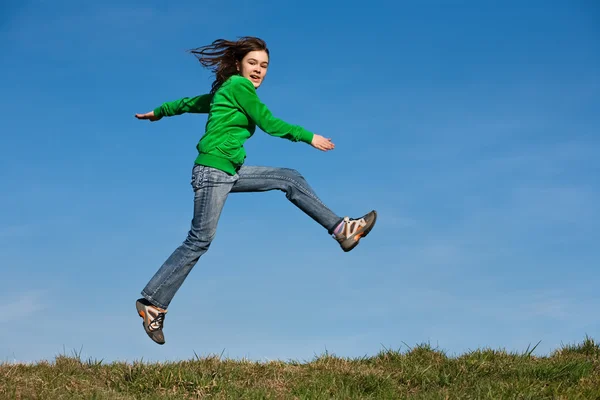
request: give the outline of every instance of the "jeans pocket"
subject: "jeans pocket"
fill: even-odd
[[[206,167],[201,165],[195,164],[192,170],[192,172],[191,185],[194,190],[194,191],[199,190],[202,186],[205,179],[205,173]]]

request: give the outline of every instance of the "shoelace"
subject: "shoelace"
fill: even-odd
[[[352,236],[361,228],[367,225],[366,220],[365,222],[364,218],[359,218],[361,219],[351,220],[346,220],[346,225],[344,228],[346,237],[348,237]]]
[[[165,316],[165,313],[159,313],[155,319],[151,322],[149,323],[148,327],[150,331],[153,331],[162,329]]]

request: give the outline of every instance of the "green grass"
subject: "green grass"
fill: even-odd
[[[395,399],[403,398],[422,399],[600,399],[600,346],[587,336],[582,343],[564,346],[545,357],[535,357],[532,348],[520,353],[510,353],[500,350],[480,349],[453,358],[427,344],[420,345],[405,352],[386,350],[372,357],[351,359],[325,354],[307,362],[259,362],[226,360],[216,356],[169,363],[106,363],[92,360],[84,361],[76,354],[72,357],[58,356],[53,363],[44,362],[28,365],[6,363],[0,365],[0,399],[108,399],[112,400],[141,399]]]

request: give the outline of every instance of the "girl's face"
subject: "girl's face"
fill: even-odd
[[[260,50],[258,51],[252,51],[246,54],[242,61],[237,63],[238,70],[241,76],[244,76],[252,82],[255,88],[258,88],[261,84],[265,77],[267,72],[269,61],[269,57],[265,50]]]

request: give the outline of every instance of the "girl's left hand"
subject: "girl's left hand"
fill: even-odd
[[[311,145],[317,149],[324,151],[334,150],[335,146],[331,140],[331,139],[323,137],[323,136],[316,134],[314,134],[313,139],[311,143]]]

